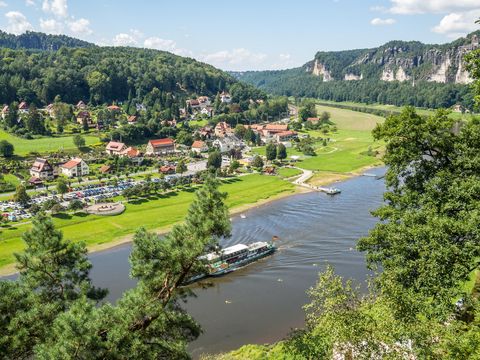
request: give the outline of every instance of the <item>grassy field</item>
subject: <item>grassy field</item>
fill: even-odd
[[[56,137],[47,137],[29,140],[16,137],[0,129],[0,140],[6,140],[13,144],[15,148],[15,154],[21,156],[26,155],[31,152],[38,152],[40,153],[56,151],[60,149],[74,149],[73,138],[72,136]],[[88,135],[84,136],[87,146],[100,142],[99,137]]]
[[[278,175],[283,178],[288,178],[296,176],[301,174],[302,172],[301,170],[293,168],[282,168],[278,169]]]
[[[377,123],[380,123],[384,121],[384,118],[376,115],[332,107],[317,105],[316,107],[319,114],[324,111],[330,112],[331,116],[331,121],[336,124],[339,129],[348,130],[368,131],[369,132],[375,127]]]
[[[371,109],[396,112],[400,112],[404,108],[393,105],[377,104],[367,104],[351,102],[336,102],[325,100],[317,100],[323,104],[327,104],[347,106],[356,107],[361,107]],[[435,110],[429,109],[420,108],[416,108],[418,114],[427,116],[435,114]],[[452,118],[459,119],[470,116],[468,114],[466,115],[456,112],[452,112],[450,115]]]
[[[138,228],[142,226],[148,229],[165,229],[184,218],[189,205],[193,198],[194,190],[189,190],[157,197],[137,202],[133,202],[126,205],[126,211],[121,215],[110,217],[106,217],[82,214],[76,215],[60,215],[54,217],[55,225],[64,232],[65,237],[74,241],[83,240],[90,247],[114,241],[133,233]],[[221,186],[221,190],[228,192],[227,205],[231,208],[236,208],[243,205],[255,203],[263,199],[269,198],[282,193],[293,193],[295,188],[292,184],[277,177],[260,175],[256,174],[235,178],[228,180]],[[19,225],[6,228],[0,228],[0,269],[14,262],[13,253],[22,250],[24,245],[21,239],[22,233],[29,229],[30,225]]]

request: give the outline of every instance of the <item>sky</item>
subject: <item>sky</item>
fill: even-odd
[[[29,30],[68,35],[101,45],[143,47],[169,51],[179,55],[192,57],[222,69],[234,71],[283,69],[300,66],[312,59],[317,51],[340,50],[377,47],[391,40],[416,40],[428,43],[446,43],[470,32],[480,29],[480,25],[474,23],[480,16],[480,0],[257,0],[222,1],[156,0],[0,0],[0,29],[10,33],[19,34]]]

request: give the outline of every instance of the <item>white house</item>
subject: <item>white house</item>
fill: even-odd
[[[232,100],[230,94],[224,91],[220,94],[220,99],[222,103],[227,103],[227,104],[232,102]]]
[[[227,136],[222,138],[218,138],[212,142],[213,146],[217,148],[221,153],[225,153],[228,152],[233,149],[238,148],[242,148],[243,144],[241,140],[239,140],[236,136],[232,135],[233,136]]]
[[[85,176],[89,174],[89,168],[85,161],[84,161],[80,158],[75,158],[70,160],[62,165],[60,167],[62,174],[66,176],[71,178],[76,177],[80,177]]]

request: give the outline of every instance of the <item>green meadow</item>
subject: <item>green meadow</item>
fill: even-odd
[[[15,151],[15,155],[23,156],[33,152],[43,153],[48,152],[52,152],[60,150],[66,150],[75,149],[72,136],[52,137],[43,137],[29,140],[14,136],[0,129],[0,140],[6,140],[14,145]],[[95,144],[100,141],[98,137],[90,135],[83,136],[85,139],[87,146]]]
[[[83,214],[70,215],[65,213],[54,216],[54,222],[57,228],[63,231],[65,237],[74,241],[83,241],[90,247],[101,245],[126,237],[142,226],[149,230],[158,229],[166,229],[183,219],[194,196],[194,189],[189,189],[184,191],[172,192],[164,195],[154,196],[149,199],[134,201],[126,204],[126,211],[122,214],[115,216],[99,216]],[[254,204],[263,199],[267,199],[280,194],[294,192],[294,185],[277,177],[254,174],[225,180],[220,189],[228,193],[227,205],[232,209],[249,204]],[[30,224],[19,224],[8,227],[0,227],[0,270],[14,261],[13,253],[23,250],[24,245],[21,239],[21,234],[30,228]]]

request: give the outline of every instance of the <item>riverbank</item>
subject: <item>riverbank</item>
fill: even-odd
[[[125,232],[120,223],[127,226],[133,222],[124,216],[130,213],[109,217],[91,216],[92,225],[82,216],[70,216],[74,219],[54,219],[58,228],[64,232],[65,237],[74,241],[86,241],[89,253],[104,251],[132,242],[136,229],[143,225],[149,230],[163,235],[169,232],[174,225],[183,219],[184,214],[193,196],[192,192],[182,192],[173,196],[150,201],[163,201],[164,210],[163,214],[169,213],[171,221],[165,222],[165,218],[159,219],[160,203],[152,208],[146,206],[149,202],[145,203],[143,208],[131,209],[142,204],[128,204],[127,209],[136,213],[141,212],[140,216],[135,218],[140,222],[131,227]],[[299,185],[295,185],[276,177],[261,175],[250,175],[239,178],[232,183],[222,184],[222,190],[226,190],[229,195],[227,202],[230,208],[230,215],[234,216],[243,212],[266,205],[278,200],[295,195],[314,191],[309,188]],[[20,233],[0,242],[0,268],[0,276],[7,276],[16,273],[13,252],[19,252],[24,248]],[[326,175],[321,172],[315,173],[308,183],[318,175],[325,175],[325,179],[321,181],[315,180],[315,185],[328,185],[360,175],[365,171],[374,167],[368,166],[347,174],[341,173],[333,173]],[[149,225],[150,213],[153,209],[155,213],[154,216],[155,222],[166,223],[162,226]],[[245,193],[241,190],[252,187],[254,196]],[[173,199],[178,200],[165,205],[166,200]],[[89,235],[84,236],[90,228],[95,231]],[[236,186],[237,181],[244,182],[242,187]],[[172,205],[176,209],[172,212],[168,210]],[[125,221],[117,222],[123,216]],[[22,227],[22,233],[29,228]],[[69,226],[68,221],[75,222]],[[5,242],[9,242],[9,246],[5,246]]]
[[[80,213],[76,214],[60,214],[53,217],[56,227],[64,233],[65,238],[75,241],[85,241],[89,252],[105,250],[131,241],[136,229],[142,226],[148,230],[163,233],[168,232],[174,224],[182,221],[194,196],[194,188],[182,191],[155,196],[137,201],[131,201],[126,206],[126,211],[121,215],[105,217]],[[303,189],[298,189],[291,183],[274,176],[268,176],[255,174],[224,180],[220,190],[228,193],[227,203],[233,215],[281,198],[304,191]],[[1,229],[0,254],[0,275],[3,276],[15,273],[14,253],[23,251],[24,245],[21,237],[24,232],[30,229],[31,225],[19,225]]]

